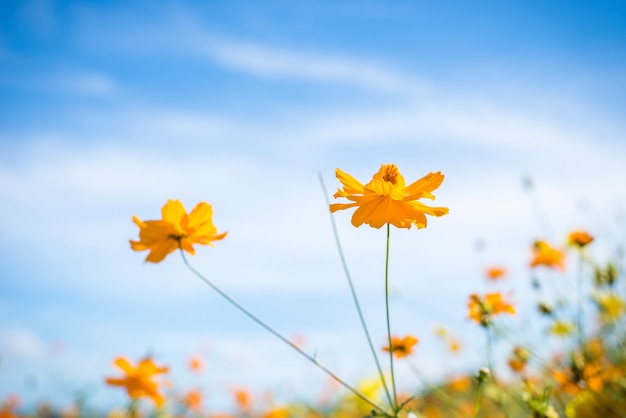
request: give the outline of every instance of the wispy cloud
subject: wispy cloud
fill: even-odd
[[[125,16],[113,14],[105,22],[93,11],[82,11],[83,25],[87,35],[83,41],[91,48],[97,48],[112,53],[164,53],[197,57],[224,68],[255,77],[346,85],[381,92],[406,95],[419,94],[429,87],[423,78],[413,74],[392,69],[374,58],[359,58],[340,53],[335,53],[304,51],[277,45],[267,45],[238,37],[225,35],[215,31],[200,22],[190,11],[180,6],[169,10],[165,17],[161,16],[158,22],[127,21]],[[118,22],[113,32],[110,19]],[[101,39],[108,39],[104,45]]]
[[[19,76],[8,76],[0,77],[0,86],[23,90],[33,90],[50,93],[58,93],[100,98],[113,96],[121,91],[118,81],[112,76],[99,72],[89,72],[69,70],[65,72],[58,72],[54,73],[48,72],[40,74],[23,74]],[[0,59],[2,52],[0,49]]]
[[[231,40],[210,35],[207,31],[203,31],[193,38],[192,42],[184,42],[196,52],[228,68],[257,76],[286,79],[290,79],[351,85],[379,91],[407,94],[421,93],[426,87],[425,81],[418,77],[393,71],[380,63],[369,60],[357,59],[346,56],[313,53],[274,47],[241,41]]]

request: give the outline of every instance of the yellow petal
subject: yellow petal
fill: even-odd
[[[432,172],[430,173],[406,187],[406,193],[409,195],[420,195],[420,197],[427,197],[431,199],[434,197],[429,193],[435,190],[440,186],[444,179],[444,175],[439,171],[437,172]],[[415,199],[415,197],[412,199],[406,199],[411,200]]]
[[[178,249],[178,243],[174,240],[164,240],[150,247],[150,252],[146,258],[145,262],[157,263],[161,261],[169,254],[177,249]]]
[[[178,225],[186,214],[186,211],[182,203],[178,200],[174,200],[170,199],[162,208],[162,220],[173,224]]]
[[[122,357],[119,357],[114,360],[114,364],[127,374],[133,373],[135,369],[126,358]]]
[[[347,173],[343,172],[338,167],[336,170],[336,176],[339,180],[344,186],[345,193],[351,194],[352,193],[363,193],[364,189],[363,184]]]

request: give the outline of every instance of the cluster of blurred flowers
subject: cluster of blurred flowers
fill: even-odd
[[[468,323],[474,322],[486,332],[489,350],[483,354],[488,367],[452,377],[442,377],[433,383],[400,390],[396,396],[395,381],[392,400],[383,375],[363,379],[352,392],[343,390],[339,381],[331,380],[317,403],[288,402],[278,406],[270,402],[254,402],[253,393],[242,389],[232,390],[233,412],[218,413],[203,402],[202,387],[182,391],[174,389],[167,379],[170,369],[149,357],[139,359],[136,363],[122,356],[112,360],[120,374],[104,378],[106,385],[125,391],[130,403],[119,411],[109,412],[108,416],[181,416],[216,418],[240,417],[251,418],[360,418],[382,415],[371,407],[384,401],[385,392],[393,410],[391,417],[423,418],[456,417],[611,418],[626,417],[626,377],[625,286],[619,260],[596,263],[587,250],[596,240],[587,231],[577,230],[568,234],[561,247],[542,239],[535,240],[530,247],[528,270],[537,293],[537,320],[545,324],[545,334],[539,342],[518,341],[511,337],[515,333],[499,322],[502,315],[516,315],[518,311],[511,294],[498,291],[469,295],[467,306]],[[336,174],[343,187],[333,195],[351,202],[330,204],[330,212],[355,208],[351,223],[356,227],[366,224],[372,227],[426,228],[426,215],[441,216],[448,213],[448,208],[425,206],[419,199],[434,199],[432,193],[444,181],[441,172],[430,173],[407,186],[396,165],[383,165],[368,184],[363,184],[338,168]],[[169,200],[162,209],[162,219],[143,221],[135,216],[132,221],[139,227],[139,240],[130,242],[132,250],[149,252],[146,261],[157,263],[176,250],[194,255],[194,244],[209,245],[226,237],[227,233],[218,233],[212,219],[213,209],[207,202],[199,203],[189,214],[179,200]],[[393,365],[393,359],[419,374],[411,360],[420,340],[414,335],[390,335],[387,343],[379,347],[380,352],[387,352]],[[491,344],[509,344],[508,369],[506,373],[494,367]],[[456,354],[462,349],[461,341],[445,328],[438,328],[435,333],[446,345],[450,354]],[[486,280],[492,284],[505,283],[511,274],[504,266],[494,265],[485,270]],[[21,415],[16,400],[6,399],[0,410],[0,418],[14,418]],[[546,292],[548,274],[572,291],[564,294]],[[192,357],[188,367],[195,372],[202,372],[202,360]],[[571,255],[580,264],[574,273],[567,271]],[[547,339],[561,342],[553,352],[546,352]],[[288,343],[300,351],[296,344]]]

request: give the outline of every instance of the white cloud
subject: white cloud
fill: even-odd
[[[18,76],[4,77],[0,78],[0,84],[25,90],[35,90],[54,93],[66,93],[83,96],[92,97],[110,97],[120,92],[120,87],[118,82],[111,76],[103,73],[93,72],[68,71],[65,73],[45,73],[34,75],[25,74]],[[0,59],[3,54],[0,48]]]
[[[258,76],[277,78],[298,79],[312,81],[337,83],[347,85],[353,85],[375,90],[399,93],[406,95],[419,93],[425,89],[425,84],[423,80],[414,76],[404,75],[391,70],[380,63],[372,61],[355,59],[346,56],[310,53],[261,45],[248,42],[229,40],[212,36],[205,32],[195,37],[192,43],[186,45],[193,46],[195,51],[229,68]]]
[[[45,346],[41,339],[34,333],[26,328],[15,327],[0,330],[0,348],[5,355],[12,361],[33,361],[40,360],[45,352]]]

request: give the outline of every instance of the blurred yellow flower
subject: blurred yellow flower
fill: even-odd
[[[406,337],[402,338],[394,336],[391,337],[391,350],[396,358],[401,358],[409,356],[413,351],[414,346],[420,341],[411,335],[407,335]],[[385,346],[381,349],[386,352],[389,352],[390,350],[389,346]]]
[[[499,292],[486,294],[483,298],[476,294],[470,295],[468,306],[469,310],[468,317],[478,323],[484,326],[488,326],[490,324],[492,316],[502,313],[516,314],[514,306],[504,300]]]
[[[565,252],[560,249],[554,248],[545,241],[541,240],[538,240],[534,242],[532,250],[533,252],[533,257],[530,263],[530,267],[544,266],[558,269],[564,272],[565,268]]]
[[[396,165],[392,164],[383,165],[368,184],[364,185],[353,177],[337,168],[336,175],[344,187],[333,194],[335,198],[346,198],[354,203],[330,204],[330,212],[357,207],[352,217],[352,223],[356,228],[365,223],[377,229],[388,223],[399,228],[405,228],[410,229],[413,224],[418,228],[425,228],[427,224],[426,214],[433,216],[440,216],[448,214],[449,209],[444,207],[431,207],[417,201],[423,198],[434,200],[435,196],[430,193],[437,189],[443,181],[444,175],[439,172],[431,172],[422,178],[407,186]]]
[[[115,359],[114,364],[124,372],[126,376],[119,378],[106,378],[106,383],[113,386],[120,386],[126,388],[129,397],[134,400],[144,397],[149,397],[159,408],[164,402],[164,397],[158,391],[159,383],[153,380],[154,375],[168,372],[168,367],[159,367],[154,364],[150,358],[142,359],[135,368],[125,357],[119,357]]]
[[[263,415],[263,418],[289,418],[289,415],[286,409],[282,408],[276,408],[269,411]]]
[[[198,203],[189,215],[180,200],[170,200],[162,207],[162,220],[155,220],[143,221],[133,215],[133,222],[140,228],[139,235],[139,241],[130,240],[131,248],[136,251],[150,250],[145,261],[156,263],[160,262],[170,253],[180,248],[193,255],[195,255],[194,244],[213,246],[211,242],[223,239],[228,233],[218,234],[212,220],[213,211],[211,205],[205,202]]]
[[[617,319],[626,312],[626,304],[622,298],[613,293],[598,293],[593,296],[599,308],[601,318],[606,322],[611,322]]]
[[[594,239],[594,237],[590,235],[585,231],[578,230],[571,232],[568,236],[568,244],[574,246],[581,248],[591,243]]]
[[[382,397],[382,393],[383,385],[380,377],[376,376],[371,378],[362,378],[357,384],[357,390],[366,397],[366,398],[375,403],[379,403]],[[371,405],[352,393],[348,393],[344,399],[348,401],[348,404],[354,407],[358,412],[360,417],[362,414],[371,412]]]
[[[555,321],[551,327],[548,330],[549,333],[556,336],[563,337],[570,335],[574,331],[575,327],[571,322],[567,321]]]
[[[435,327],[435,332],[436,336],[443,340],[446,344],[451,353],[456,353],[460,351],[462,346],[460,341],[450,334],[447,329],[442,326]]]

